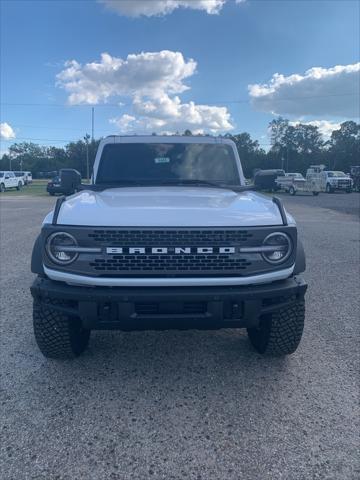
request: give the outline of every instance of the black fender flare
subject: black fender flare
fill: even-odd
[[[34,244],[32,252],[31,263],[31,271],[36,274],[40,275],[45,276],[43,265],[42,251],[43,247],[43,242],[41,234],[39,234]]]
[[[301,241],[298,238],[297,243],[296,259],[295,263],[294,272],[295,275],[305,271],[306,267],[306,261],[305,252]]]

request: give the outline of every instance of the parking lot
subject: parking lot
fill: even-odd
[[[2,195],[0,199],[1,233],[0,291],[1,295],[0,340],[0,479],[66,480],[139,479],[253,480],[258,479],[356,479],[360,477],[358,453],[359,413],[359,232],[359,193],[311,196],[282,196],[289,211],[296,217],[307,254],[308,267],[305,277],[308,282],[306,326],[302,342],[296,353],[285,359],[262,357],[253,351],[243,331],[94,332],[92,336],[89,350],[80,358],[73,361],[52,361],[44,359],[36,347],[32,332],[32,304],[29,289],[33,276],[30,271],[31,250],[43,218],[55,201],[49,197]]]

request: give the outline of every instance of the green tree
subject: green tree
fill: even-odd
[[[332,169],[338,169],[346,172],[350,172],[350,166],[360,164],[360,124],[358,124],[353,121],[347,121],[342,123],[339,130],[334,130],[331,135],[331,139],[327,142],[328,154],[328,166]]]
[[[259,168],[265,168],[266,162],[266,154],[264,150],[260,148],[258,140],[252,140],[250,134],[245,132],[239,134],[233,135],[226,135],[226,138],[229,138],[235,142],[241,161],[245,177],[249,178],[253,176],[254,169]]]
[[[269,130],[272,147],[268,153],[269,163],[274,168],[282,168],[288,171],[298,171],[304,173],[310,164],[319,163],[323,160],[323,152],[324,142],[317,126],[299,123],[295,125],[291,125],[289,120],[280,117],[270,122],[269,126]]]

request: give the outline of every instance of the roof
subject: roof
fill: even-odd
[[[104,138],[103,142],[107,143],[111,143],[111,139],[115,143],[175,143],[192,143],[229,144],[233,144],[233,141],[227,138],[210,136],[194,135],[189,136],[183,135],[111,135]]]

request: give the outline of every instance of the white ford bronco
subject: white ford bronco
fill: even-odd
[[[258,352],[285,355],[295,351],[301,339],[304,323],[304,297],[307,286],[299,274],[305,270],[305,258],[293,217],[286,212],[280,200],[259,194],[246,185],[235,144],[228,139],[197,136],[110,136],[101,141],[95,161],[91,185],[81,185],[78,172],[67,170],[61,179],[66,189],[78,191],[71,196],[59,198],[53,211],[47,215],[33,249],[32,271],[38,275],[30,289],[34,300],[33,315],[35,338],[42,353],[49,358],[70,358],[81,354],[88,346],[91,329],[116,329],[125,331],[151,329],[201,329],[246,328],[252,345]]]

